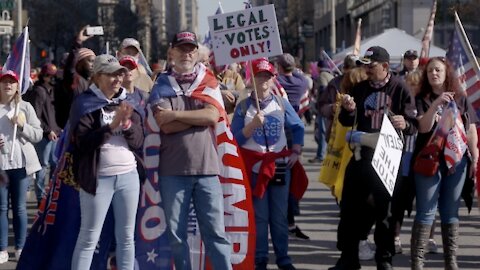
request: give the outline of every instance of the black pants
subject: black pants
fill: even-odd
[[[391,214],[391,197],[371,165],[371,158],[367,158],[363,155],[362,159],[356,162],[353,157],[346,168],[342,197],[340,205],[341,211],[337,237],[337,248],[342,251],[342,258],[347,259],[353,264],[358,263],[358,248],[359,242],[364,236],[366,231],[371,225],[372,217],[375,221],[375,229],[374,238],[377,248],[375,257],[377,264],[386,261],[390,262],[395,252],[394,247],[394,234],[395,228]]]

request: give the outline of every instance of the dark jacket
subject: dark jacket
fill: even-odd
[[[97,165],[99,161],[100,148],[113,134],[109,125],[101,126],[100,118],[102,110],[98,109],[83,115],[73,129],[72,138],[74,145],[73,164],[75,180],[80,186],[85,191],[92,194],[96,194],[97,180]],[[135,153],[142,147],[144,139],[143,129],[141,123],[141,115],[134,110],[131,119],[132,123],[131,127],[123,132],[125,138],[131,151]],[[103,107],[104,111],[112,111],[116,109],[119,104],[111,104]],[[94,95],[90,90],[83,94],[90,94]],[[137,155],[137,167],[139,161]]]
[[[366,107],[368,110],[372,100],[366,100],[373,94],[376,92],[384,92],[388,96],[389,110],[395,115],[403,115],[407,124],[407,128],[403,132],[410,135],[416,131],[416,110],[415,101],[405,84],[398,77],[392,76],[387,84],[379,89],[376,89],[370,86],[369,80],[363,81],[359,83],[352,89],[351,94],[356,104],[356,117],[355,117],[355,111],[351,113],[342,108],[339,117],[340,123],[345,126],[352,126],[356,118],[357,130],[369,133],[379,132],[381,128],[375,129],[371,127],[372,119],[366,112]]]
[[[58,136],[61,132],[61,129],[58,125],[56,119],[55,107],[54,88],[53,84],[48,90],[44,84],[38,84],[33,87],[31,99],[31,103],[36,112],[37,116],[41,122],[41,126],[43,130],[43,136],[46,140],[51,131],[55,132]]]

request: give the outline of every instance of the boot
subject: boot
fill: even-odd
[[[415,221],[412,229],[411,246],[411,270],[423,270],[424,260],[425,259],[426,247],[428,242],[431,226],[427,224],[421,224]]]
[[[445,266],[445,270],[458,270],[457,261],[457,255],[456,257],[458,247],[459,225],[458,223],[446,224],[441,223],[442,238],[444,254]]]

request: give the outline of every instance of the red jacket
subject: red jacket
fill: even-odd
[[[253,187],[253,195],[262,198],[268,186],[268,182],[272,179],[275,173],[275,160],[282,157],[290,156],[292,152],[286,149],[278,153],[272,152],[262,153],[242,148],[240,148],[243,160],[244,160],[247,172],[252,172],[252,168],[257,162],[262,161],[261,167],[260,167],[256,185]],[[308,185],[308,178],[302,164],[298,160],[294,165],[291,170],[290,192],[294,197],[295,199],[299,200],[303,197]]]

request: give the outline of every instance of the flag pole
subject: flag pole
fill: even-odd
[[[354,49],[353,54],[357,56],[360,54],[361,36],[361,32],[362,18],[359,18],[357,21],[357,27],[356,32],[354,45]]]
[[[480,67],[478,62],[476,58],[472,48],[469,40],[464,29],[460,19],[457,12],[455,11],[454,13],[455,17],[455,21],[456,21],[465,41],[466,41],[466,45],[469,51],[471,57],[472,56],[473,56],[471,60],[475,63],[474,67],[475,67],[477,71],[477,75],[480,71]]]
[[[249,62],[249,66],[252,78],[251,76],[251,78],[254,90],[253,88],[255,97],[256,105],[258,112],[260,112],[260,107],[259,102],[257,89],[255,81],[255,75],[253,71],[252,61],[247,61]]]
[[[326,50],[322,50],[322,54],[332,63],[333,63],[333,65],[336,71],[341,75],[343,74],[338,68],[333,61],[325,51]]]
[[[21,63],[20,70],[20,74],[17,74],[18,78],[19,76],[19,81],[17,91],[17,97],[15,97],[15,103],[16,101],[15,109],[15,113],[14,113],[16,121],[15,121],[13,130],[12,145],[10,155],[10,161],[14,160],[13,159],[15,148],[15,142],[17,134],[18,128],[17,120],[19,113],[19,105],[21,97],[21,92],[23,88],[23,79],[25,60],[26,46],[27,48],[29,36],[28,31],[28,26],[25,27],[24,41],[22,50]]]

